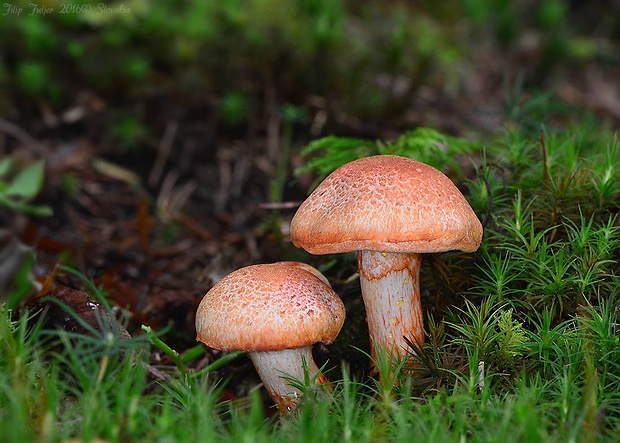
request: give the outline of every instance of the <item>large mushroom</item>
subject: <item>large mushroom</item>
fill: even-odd
[[[291,239],[294,244],[313,254],[325,254],[358,251],[358,266],[371,343],[371,356],[376,360],[376,347],[384,348],[389,352],[404,356],[406,352],[405,337],[420,342],[424,340],[423,323],[419,287],[419,273],[422,253],[436,253],[454,250],[472,252],[478,248],[482,237],[481,223],[460,191],[445,175],[433,167],[409,158],[389,155],[379,155],[357,160],[340,167],[325,179],[300,206],[291,223]]]
[[[196,316],[197,340],[213,348],[225,351],[238,350],[247,351],[265,387],[280,410],[286,412],[294,409],[300,392],[288,382],[287,378],[304,380],[304,362],[310,376],[316,377],[315,384],[325,384],[329,381],[321,374],[312,356],[312,345],[318,342],[331,343],[337,336],[344,322],[345,316],[344,304],[330,286],[302,266],[288,264],[265,264],[249,266],[232,272],[209,290],[199,305]]]

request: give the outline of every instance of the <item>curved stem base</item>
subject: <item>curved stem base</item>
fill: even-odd
[[[319,373],[319,369],[313,359],[311,346],[301,348],[276,351],[253,351],[248,353],[264,385],[280,411],[284,413],[289,413],[297,407],[297,401],[303,393],[290,383],[288,379],[294,379],[303,385],[316,377],[314,384],[328,384],[329,382],[325,376]],[[306,380],[304,369],[304,361],[308,370],[307,375],[311,380]]]

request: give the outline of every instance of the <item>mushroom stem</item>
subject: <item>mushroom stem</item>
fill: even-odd
[[[315,384],[320,385],[329,384],[328,380],[320,371],[313,359],[311,346],[277,351],[253,351],[248,353],[264,385],[280,411],[284,413],[289,413],[297,407],[297,400],[303,393],[290,384],[288,378],[292,378],[305,384],[304,363],[308,369],[308,376],[315,379]]]
[[[423,323],[419,287],[419,274],[421,262],[421,255],[416,253],[403,253],[368,251],[358,251],[358,264],[362,294],[365,306],[370,338],[370,346],[372,361],[377,361],[376,348],[385,348],[387,352],[394,352],[403,358],[406,354],[407,345],[403,337],[420,342],[424,341]]]

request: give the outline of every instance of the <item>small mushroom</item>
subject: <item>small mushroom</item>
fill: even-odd
[[[344,304],[333,290],[316,276],[300,267],[287,264],[260,264],[246,267],[233,272],[219,282],[204,296],[197,310],[196,319],[197,340],[213,348],[225,351],[238,350],[247,351],[271,397],[282,412],[289,412],[297,406],[296,400],[301,393],[287,381],[287,377],[304,381],[304,360],[310,376],[316,377],[316,384],[325,384],[329,382],[319,370],[312,356],[312,344],[319,342],[330,344],[336,338],[344,322],[345,316]]]
[[[376,360],[376,345],[404,357],[406,350],[405,336],[421,343],[424,337],[419,287],[419,273],[422,253],[437,253],[456,249],[471,252],[478,248],[482,238],[482,225],[458,188],[443,173],[428,165],[405,157],[386,155],[380,155],[357,160],[340,167],[325,179],[300,206],[291,223],[291,239],[294,244],[313,254],[325,254],[358,251],[358,266],[371,343],[371,356]]]

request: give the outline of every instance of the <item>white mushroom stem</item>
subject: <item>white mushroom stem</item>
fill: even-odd
[[[399,253],[368,251],[358,251],[358,265],[360,276],[361,289],[366,311],[367,322],[369,328],[371,357],[376,361],[376,348],[384,349],[389,353],[396,353],[400,356],[405,356],[407,347],[403,337],[420,342],[424,341],[423,324],[423,317],[421,307],[419,287],[419,274],[422,255],[413,253]]]
[[[311,379],[319,373],[319,369],[312,357],[312,346],[302,348],[273,351],[253,351],[248,353],[264,385],[280,411],[288,413],[295,409],[302,392],[292,386],[287,378],[291,378],[299,381],[303,384],[305,379],[304,368],[304,359],[308,371],[308,375]],[[316,377],[315,384],[320,385],[330,383],[322,373]]]

